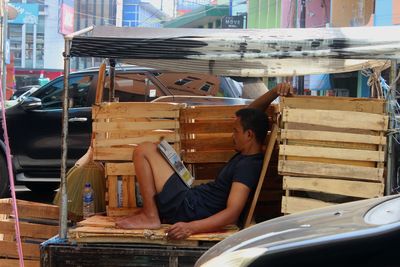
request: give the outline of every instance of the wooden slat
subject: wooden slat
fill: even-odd
[[[373,151],[378,150],[378,145],[374,144],[356,143],[337,142],[325,141],[304,140],[291,140],[285,139],[283,140],[288,140],[287,143],[289,145],[298,145],[309,146],[328,147],[337,148],[350,149],[367,150],[371,150]]]
[[[142,117],[165,118],[179,118],[179,110],[183,105],[179,104],[163,103],[150,103],[128,102],[114,102],[112,103],[103,103],[98,106],[93,106],[92,111],[92,116],[93,120],[100,119],[106,119],[114,117],[125,118],[138,118]]]
[[[145,142],[159,142],[161,138],[165,138],[167,142],[178,142],[180,139],[179,135],[165,137],[165,136],[162,132],[158,135],[149,136],[145,136],[134,138],[126,138],[104,139],[96,138],[95,141],[95,146],[100,147],[105,147],[122,145],[139,144]]]
[[[59,216],[59,207],[55,205],[50,205],[41,203],[37,203],[21,200],[17,200],[17,206],[20,219],[21,218],[36,218],[51,219],[58,220]],[[0,214],[11,214],[12,210],[11,199],[0,199]]]
[[[284,139],[307,140],[320,141],[341,142],[356,143],[377,144],[386,145],[386,137],[380,136],[369,135],[361,134],[343,133],[324,131],[299,130],[298,130],[281,130],[281,138]]]
[[[17,244],[16,241],[0,241],[0,257],[17,258],[18,258]],[[35,258],[39,259],[40,255],[39,244],[22,243],[23,255],[25,259],[30,257],[30,259]]]
[[[228,162],[231,157],[237,152],[233,151],[199,151],[197,152],[183,152],[182,156],[182,160],[186,163],[213,163],[224,162]]]
[[[19,260],[17,259],[0,259],[0,267],[6,267],[19,266]],[[24,260],[24,266],[27,267],[40,267],[40,260]]]
[[[169,129],[179,129],[179,122],[176,120],[152,120],[147,122],[136,122],[132,123],[128,122],[98,122],[93,124],[93,131],[101,133],[102,132],[111,132],[115,131],[117,132],[123,130],[123,131],[146,130]]]
[[[333,126],[337,128],[342,128],[363,129],[370,130],[383,131],[387,130],[388,126],[388,117],[384,115],[375,114],[367,113],[346,111],[328,110],[319,110],[297,109],[284,109],[283,111],[282,118],[283,122],[307,123],[315,125],[329,126]]]
[[[197,151],[206,150],[233,150],[234,148],[232,137],[230,136],[231,137],[219,138],[201,138],[182,140],[181,142],[183,150],[194,149]]]
[[[286,158],[287,160],[296,161],[315,162],[329,164],[335,164],[346,165],[355,166],[370,167],[374,168],[378,167],[376,162],[364,161],[355,161],[347,160],[335,159],[331,159],[311,157],[303,157],[291,156],[287,156]]]
[[[245,107],[246,106],[237,105],[233,106],[201,106],[189,107],[181,111],[181,117],[185,119],[196,119],[205,118],[210,119],[235,118],[235,112],[240,109]]]
[[[311,191],[315,192],[319,192],[349,196],[364,198],[371,198],[383,196],[384,188],[384,183],[377,183],[356,181],[340,180],[336,179],[314,178],[295,177],[291,177],[285,176],[283,179],[283,189],[290,190]]]
[[[282,199],[282,213],[287,214],[295,213],[313,209],[329,206],[334,205],[334,203],[326,202],[318,200],[306,198],[295,197],[291,197],[283,196]]]
[[[123,163],[106,163],[105,165],[105,169],[106,175],[135,175],[135,171],[134,164],[131,162],[125,162]]]
[[[113,208],[118,207],[117,190],[117,176],[115,175],[108,175],[107,179],[108,183],[108,203],[108,207],[112,207]]]
[[[282,97],[280,103],[282,108],[288,107],[291,108],[314,109],[337,110],[348,111],[367,112],[365,113],[384,114],[385,112],[385,100],[377,99],[360,98],[338,97],[327,97],[305,96],[296,96],[294,97]]]
[[[362,150],[348,149],[328,148],[320,147],[298,146],[284,145],[280,145],[279,155],[284,156],[290,156],[313,157],[318,158],[337,159],[348,160],[363,161],[384,162],[384,151],[374,151]]]
[[[41,225],[32,223],[21,222],[19,223],[20,227],[20,230],[21,236],[27,237],[38,238],[44,238],[46,239],[55,236],[58,232],[58,226],[45,225]],[[7,220],[0,221],[0,226],[1,232],[6,234],[8,233],[12,234],[15,233],[15,224],[14,220],[9,219]]]
[[[128,207],[137,207],[136,200],[136,193],[135,180],[135,176],[131,175],[129,176],[128,177],[129,181],[128,186],[128,194],[129,192],[128,201]]]
[[[180,127],[182,132],[183,133],[187,134],[196,133],[232,133],[233,125],[234,120],[233,119],[229,121],[224,120],[222,121],[207,121],[191,123],[181,123]]]
[[[353,178],[365,180],[378,181],[382,181],[384,168],[377,168],[354,166],[335,164],[327,164],[312,162],[295,161],[287,160],[281,160],[279,163],[279,173],[282,175],[300,175],[315,176],[330,177]]]
[[[250,226],[251,221],[252,221],[255,208],[258,201],[258,199],[264,180],[266,173],[271,157],[275,144],[277,140],[278,130],[278,126],[274,123],[271,133],[269,137],[268,143],[263,162],[263,164],[258,183],[249,209],[248,214],[246,214],[244,222],[244,227],[246,228]]]
[[[132,160],[134,147],[117,147],[113,148],[107,147],[96,147],[96,144],[93,149],[94,152],[93,157],[94,155],[94,160],[103,161],[130,161]]]

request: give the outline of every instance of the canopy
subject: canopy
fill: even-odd
[[[65,38],[72,41],[70,55],[78,57],[90,57],[113,58],[121,62],[166,70],[208,73],[219,75],[252,77],[285,76],[326,73],[344,72],[376,67],[385,68],[390,65],[388,60],[400,58],[400,26],[376,27],[282,29],[237,30],[229,29],[136,28],[106,26],[93,27],[84,34],[75,33]]]

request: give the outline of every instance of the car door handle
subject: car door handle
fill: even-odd
[[[67,121],[72,122],[86,122],[88,119],[84,117],[73,117],[75,118],[71,118]]]

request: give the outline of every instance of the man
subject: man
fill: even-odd
[[[257,185],[262,166],[263,158],[262,148],[268,128],[268,121],[264,111],[277,96],[290,94],[292,90],[290,84],[284,83],[277,86],[250,104],[248,108],[239,110],[236,114],[233,130],[233,140],[235,149],[238,153],[227,163],[214,182],[188,189],[171,167],[157,150],[156,145],[148,142],[140,145],[134,152],[134,161],[137,179],[143,200],[143,208],[137,213],[117,221],[117,227],[131,229],[155,229],[160,227],[161,221],[174,224],[168,229],[168,238],[183,239],[195,233],[215,231],[229,224],[236,223],[240,216],[248,198]]]

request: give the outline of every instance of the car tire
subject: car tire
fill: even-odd
[[[42,183],[36,182],[38,183],[26,183],[25,186],[33,192],[36,193],[50,193],[54,192],[55,189],[59,188],[60,183]]]
[[[10,196],[10,184],[8,174],[7,162],[5,157],[3,153],[0,152],[0,198],[5,198]]]

